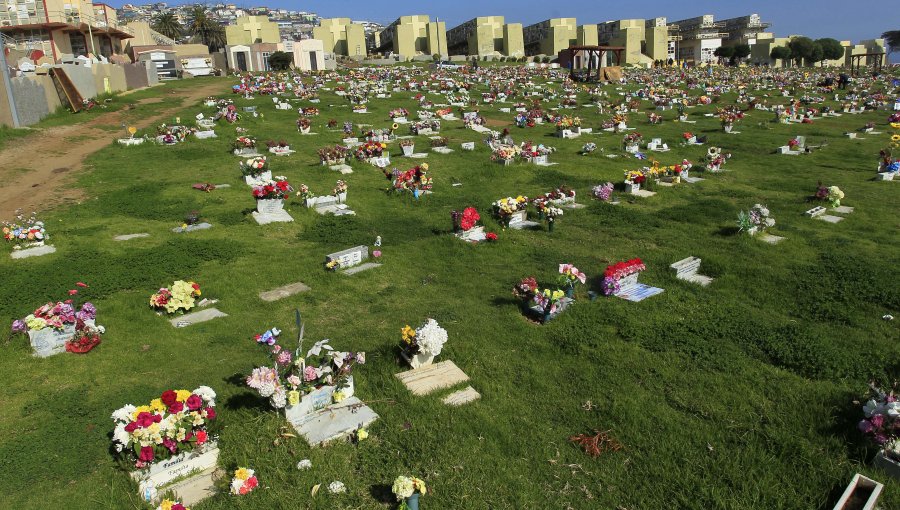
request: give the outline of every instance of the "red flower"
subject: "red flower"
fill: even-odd
[[[210,407],[209,407],[205,410],[206,414],[206,418],[211,421],[215,419],[216,417],[216,413],[214,408]]]
[[[171,506],[171,510],[188,510],[180,503],[175,503]]]
[[[496,241],[498,238],[497,234],[493,232],[488,232],[486,235],[486,239],[489,241]]]
[[[125,426],[124,429],[125,431],[130,433],[135,431],[138,427],[138,426],[137,422],[131,422]]]
[[[161,395],[161,399],[162,403],[169,407],[177,401],[177,393],[172,390],[167,390]]]
[[[193,394],[187,399],[186,404],[189,410],[194,411],[199,410],[202,404],[202,399],[197,395]]]
[[[78,290],[76,289],[71,289],[73,290],[69,290],[68,292],[69,296],[78,294]]]
[[[480,218],[480,216],[475,208],[471,207],[467,207],[463,212],[462,219],[461,217],[460,225],[463,230],[467,230],[471,229]]]
[[[142,428],[146,428],[154,423],[153,414],[146,412],[141,412],[138,416],[136,422],[138,427]]]
[[[205,443],[207,441],[208,435],[206,431],[201,430],[196,432],[197,443],[196,441],[197,445],[201,445]]]
[[[184,410],[184,404],[181,402],[176,402],[169,406],[168,411],[173,414],[180,412]]]
[[[141,448],[139,456],[139,460],[146,462],[152,462],[154,459],[154,452],[152,447],[147,446]]]
[[[80,287],[88,287],[88,285],[82,282],[76,282],[76,285]]]

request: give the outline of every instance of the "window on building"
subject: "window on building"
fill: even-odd
[[[87,56],[87,48],[86,43],[85,36],[79,32],[71,32],[69,34],[71,50],[74,57],[83,56]]]

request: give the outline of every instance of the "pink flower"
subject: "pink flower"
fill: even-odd
[[[874,429],[873,425],[871,424],[869,420],[863,420],[859,422],[858,427],[861,432],[865,434],[871,433]]]
[[[304,378],[307,382],[315,380],[317,377],[317,375],[315,367],[307,366],[304,370]]]
[[[871,425],[877,429],[878,429],[882,428],[884,420],[884,416],[882,415],[876,414],[870,418]]]
[[[68,293],[70,296],[78,294],[78,290],[76,289],[71,289],[73,290],[69,290]]]
[[[373,253],[373,257],[378,258],[382,255],[382,252],[379,250],[374,250]]]

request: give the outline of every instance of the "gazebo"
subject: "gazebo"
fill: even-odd
[[[863,66],[862,62],[864,58],[877,57],[877,58],[872,65],[872,72],[881,72],[883,68],[883,64],[886,54],[883,52],[872,52],[868,53],[851,55],[851,74],[856,77]],[[867,65],[864,67],[868,67],[868,63]]]
[[[602,69],[604,60],[609,52],[614,55],[616,66],[620,66],[625,47],[617,46],[598,46],[573,45],[559,53],[559,63],[561,67],[568,67],[573,80],[586,81],[600,81],[604,80]],[[586,70],[586,72],[576,74],[575,70]]]

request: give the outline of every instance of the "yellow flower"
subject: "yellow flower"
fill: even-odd
[[[244,468],[240,468],[235,471],[234,477],[240,480],[246,480],[250,477],[248,470]]]
[[[166,406],[162,403],[161,399],[157,398],[158,399],[153,399],[150,404],[150,408],[154,411],[162,411],[166,410]]]
[[[357,440],[360,441],[364,440],[369,436],[368,432],[364,429],[359,429],[357,432]]]
[[[900,129],[900,122],[893,122],[895,123],[890,123],[890,126],[895,129]]]
[[[894,134],[896,135],[892,135],[891,140],[895,142],[900,142],[900,134]]]
[[[288,392],[288,401],[290,405],[295,406],[293,405],[298,405],[300,400],[300,395],[299,391],[292,391]]]
[[[386,144],[384,143],[382,143],[380,144],[382,148],[386,148]]]
[[[171,510],[172,506],[173,506],[174,502],[168,499],[166,499],[161,502],[160,506],[160,510]]]
[[[333,394],[333,399],[335,403],[338,403],[344,400],[345,396],[342,391],[338,391]]]
[[[179,402],[186,402],[187,399],[191,396],[191,392],[187,390],[176,390],[176,400]]]

